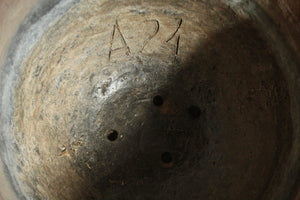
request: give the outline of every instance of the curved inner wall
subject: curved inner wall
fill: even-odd
[[[158,199],[257,199],[263,198],[273,183],[273,178],[283,167],[291,146],[292,128],[288,87],[272,49],[264,35],[251,21],[237,16],[228,6],[217,1],[201,2],[163,2],[155,1],[139,3],[135,1],[117,2],[105,2],[91,1],[76,4],[45,32],[26,57],[22,58],[21,72],[14,91],[12,127],[14,146],[8,155],[17,166],[9,170],[28,198],[47,199],[120,199],[137,199],[141,198]],[[155,105],[154,96],[160,96],[163,102],[161,106]],[[117,132],[117,138],[112,141],[108,136],[113,129]]]

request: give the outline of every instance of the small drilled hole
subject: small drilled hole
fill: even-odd
[[[157,106],[161,106],[163,103],[163,98],[159,95],[158,95],[154,97],[153,100],[153,104]]]
[[[201,111],[199,107],[195,106],[190,106],[188,110],[189,113],[191,117],[196,118],[200,117]]]
[[[171,163],[172,161],[172,157],[171,153],[167,152],[163,152],[165,153],[162,153],[161,158],[162,162],[165,163]]]
[[[115,141],[118,137],[118,132],[114,130],[113,130],[109,131],[109,132],[107,136],[108,140],[113,141]]]

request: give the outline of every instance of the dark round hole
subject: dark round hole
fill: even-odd
[[[171,153],[167,152],[163,152],[165,153],[162,153],[161,158],[162,162],[167,163],[171,163],[172,161],[172,157]]]
[[[163,103],[163,98],[159,95],[158,95],[154,97],[153,100],[154,105],[159,106],[161,106]]]
[[[118,136],[118,132],[114,130],[113,130],[109,131],[109,132],[107,136],[108,140],[113,141],[115,141],[116,140]]]
[[[188,111],[191,117],[196,118],[200,117],[201,111],[199,107],[195,106],[194,107],[193,105],[189,107]]]

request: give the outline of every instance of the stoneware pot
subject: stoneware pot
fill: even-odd
[[[77,0],[0,0],[0,200],[21,199],[46,199],[160,200],[299,200],[300,166],[300,27],[300,2],[295,0]]]

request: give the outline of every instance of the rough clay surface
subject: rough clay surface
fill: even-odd
[[[15,178],[25,196],[38,199],[261,199],[280,173],[290,149],[292,128],[288,88],[271,49],[260,32],[247,20],[239,18],[229,7],[219,1],[197,2],[192,1],[178,2],[100,1],[87,1],[76,4],[55,23],[51,27],[23,60],[20,73],[14,94],[14,113],[12,121],[14,148],[9,154],[16,166]],[[171,152],[173,160],[170,164],[161,163],[162,152]],[[159,94],[164,98],[164,104],[158,108],[153,105],[152,98]],[[119,132],[118,140],[111,142],[106,138],[111,128]],[[201,116],[195,119],[189,114],[191,106],[201,109]]]

